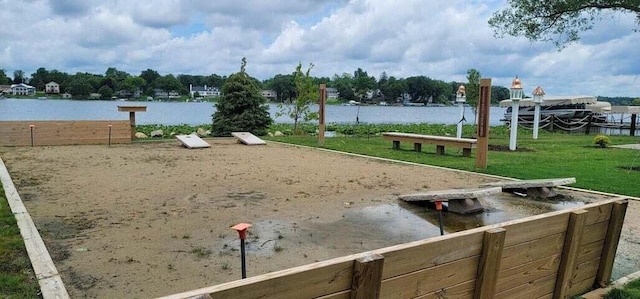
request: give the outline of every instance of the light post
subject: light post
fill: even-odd
[[[543,102],[543,98],[545,94],[544,90],[539,86],[533,91],[533,102],[535,107],[534,114],[533,135],[533,140],[538,139],[538,134],[540,118],[540,111],[541,103]]]
[[[466,101],[466,90],[464,85],[460,85],[457,91],[456,96],[456,102],[458,105],[460,109],[460,116],[459,121],[457,124],[457,133],[456,137],[461,139],[462,135],[463,121],[465,121],[464,114],[464,105]]]
[[[521,82],[517,76],[516,76],[512,83],[510,91],[510,96],[512,103],[511,124],[509,149],[512,151],[515,151],[517,146],[517,135],[518,121],[519,107],[519,103],[523,96],[523,91]]]

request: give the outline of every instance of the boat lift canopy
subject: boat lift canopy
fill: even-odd
[[[551,106],[566,105],[585,104],[592,105],[598,103],[597,97],[593,96],[545,96],[540,106]],[[519,105],[521,107],[533,107],[534,103],[532,98],[528,98],[520,100]],[[504,100],[499,103],[499,107],[512,107],[512,100]]]

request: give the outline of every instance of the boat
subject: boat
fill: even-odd
[[[606,102],[597,101],[597,97],[593,96],[549,96],[544,98],[540,106],[540,120],[542,121],[551,116],[566,121],[574,121],[582,120],[588,117],[594,117],[597,121],[601,120],[606,122],[606,116],[604,115],[611,107],[610,103]],[[519,120],[530,121],[534,120],[535,104],[531,98],[519,100],[519,105],[518,116]],[[503,121],[510,122],[512,109],[512,100],[504,100],[499,103],[500,107],[507,107]]]

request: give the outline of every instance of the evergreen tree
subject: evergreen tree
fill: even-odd
[[[216,111],[213,115],[213,121],[212,132],[214,136],[230,136],[232,132],[250,132],[256,135],[261,136],[266,134],[266,130],[272,122],[266,103],[266,99],[260,95],[260,91],[254,80],[245,72],[246,62],[246,58],[243,58],[240,72],[233,74],[227,79],[222,88],[223,96],[216,105]]]

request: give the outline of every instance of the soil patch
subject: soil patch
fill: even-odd
[[[440,235],[437,214],[431,210],[397,201],[399,194],[455,188],[468,188],[496,180],[478,175],[427,167],[386,162],[305,148],[270,143],[265,146],[243,146],[233,139],[217,138],[208,141],[212,148],[192,150],[181,147],[178,142],[140,143],[128,145],[0,148],[0,152],[14,179],[19,183],[19,194],[29,194],[24,202],[42,235],[72,298],[150,298],[240,279],[239,241],[231,226],[240,222],[252,222],[247,243],[248,276],[253,276],[341,256]],[[561,201],[531,202],[526,199],[507,197],[498,204],[484,203],[489,212],[468,216],[444,214],[446,232],[452,232],[569,207],[578,203],[565,204]],[[602,196],[579,196],[586,201],[600,200]]]

